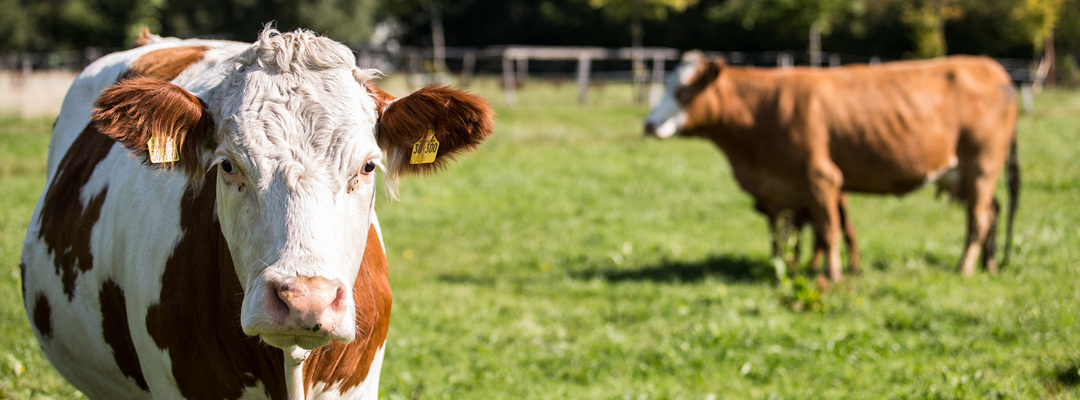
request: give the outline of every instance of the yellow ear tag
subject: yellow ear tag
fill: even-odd
[[[155,164],[167,162],[175,162],[179,160],[179,156],[174,139],[170,137],[163,137],[160,135],[153,135],[148,142],[150,161]]]
[[[410,164],[421,164],[432,163],[436,158],[439,146],[439,142],[435,137],[432,129],[429,128],[426,135],[413,145],[412,152],[410,160]]]

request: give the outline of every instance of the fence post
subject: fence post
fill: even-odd
[[[791,54],[787,52],[780,52],[777,56],[777,68],[788,68],[792,67],[793,63],[793,58]]]
[[[476,57],[475,52],[470,50],[465,53],[463,57],[463,64],[460,82],[463,87],[467,87],[471,84],[471,80],[473,76],[475,67],[475,63]]]
[[[650,107],[654,107],[659,101],[663,95],[664,73],[664,63],[665,63],[663,55],[658,52],[654,54],[653,61],[652,81],[650,86],[649,103]]]
[[[591,64],[591,60],[588,54],[584,52],[580,52],[578,58],[578,65],[577,76],[579,92],[579,96],[578,100],[580,104],[585,104],[589,83],[589,79]]]
[[[829,66],[834,68],[842,65],[841,58],[839,54],[835,53],[829,55],[828,62],[829,62]]]
[[[503,77],[503,87],[505,100],[507,104],[512,105],[516,103],[515,83],[514,80],[515,78],[513,60],[504,52],[502,61]]]
[[[516,77],[517,75],[516,83],[523,86],[527,80],[528,72],[528,56],[524,55],[517,58],[516,61]]]

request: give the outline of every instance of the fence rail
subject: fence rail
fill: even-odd
[[[410,88],[449,81],[450,71],[455,71],[461,84],[467,86],[476,74],[500,75],[506,103],[516,104],[516,91],[531,77],[553,76],[564,77],[573,76],[577,81],[580,103],[586,102],[589,88],[597,77],[606,77],[605,81],[629,81],[633,83],[635,100],[644,101],[645,87],[649,88],[649,100],[655,101],[661,93],[664,75],[679,59],[682,51],[672,48],[653,47],[635,48],[571,47],[505,45],[479,48],[447,47],[445,53],[446,60],[435,61],[433,48],[402,47],[398,48],[354,46],[359,65],[379,68],[385,71],[401,71],[407,74]],[[61,69],[80,70],[94,60],[116,49],[88,48],[81,51],[68,51],[41,53],[0,53],[0,69],[19,71],[27,74],[33,71]],[[773,66],[783,68],[799,65],[810,65],[812,57],[806,51],[769,51],[765,52],[705,52],[712,57],[724,57],[729,64],[738,65]],[[1045,77],[1045,68],[1028,59],[998,59],[1024,93],[1026,108],[1030,103],[1030,91],[1039,89]],[[818,59],[827,61],[825,66],[832,67],[855,63],[877,64],[883,61],[880,57],[823,52]],[[435,71],[433,65],[448,65],[448,71]]]

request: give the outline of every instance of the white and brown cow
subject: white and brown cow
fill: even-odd
[[[707,61],[701,52],[689,52],[669,79],[667,95],[644,121],[646,134],[666,138],[679,134],[710,139],[726,154],[739,185],[755,199],[756,207],[774,222],[780,213],[808,214],[826,256],[830,279],[841,280],[839,240],[842,223],[843,191],[902,195],[935,180],[944,185],[952,196],[966,205],[969,237],[958,268],[965,275],[972,273],[979,253],[983,254],[983,266],[992,271],[996,270],[994,239],[998,208],[993,194],[1000,171],[1007,165],[1010,201],[1007,237],[1011,237],[1019,180],[1015,141],[1017,108],[1014,89],[1005,70],[991,58],[962,56],[923,61],[898,62],[877,66],[863,65],[824,69],[797,68],[783,69],[732,67],[719,60]],[[853,238],[850,225],[843,228]]]
[[[197,40],[151,40],[146,45],[104,57],[88,67],[71,86],[53,132],[48,161],[48,184],[38,203],[25,242],[22,259],[24,303],[34,331],[47,356],[64,377],[91,398],[187,398],[210,399],[269,398],[375,398],[391,308],[387,266],[374,204],[377,172],[383,170],[391,182],[404,175],[435,172],[456,154],[476,148],[493,130],[493,110],[479,97],[447,88],[429,87],[395,100],[370,82],[379,72],[355,68],[355,57],[346,46],[303,30],[285,33],[267,28],[254,44]],[[434,151],[434,162],[412,164],[413,146]]]

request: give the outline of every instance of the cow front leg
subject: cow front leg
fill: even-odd
[[[825,254],[829,277],[832,281],[837,282],[842,281],[842,266],[839,243],[840,235],[839,199],[841,195],[842,173],[832,162],[820,162],[810,168],[809,190],[812,200],[809,208],[813,221],[816,237],[823,242],[823,250]]]

